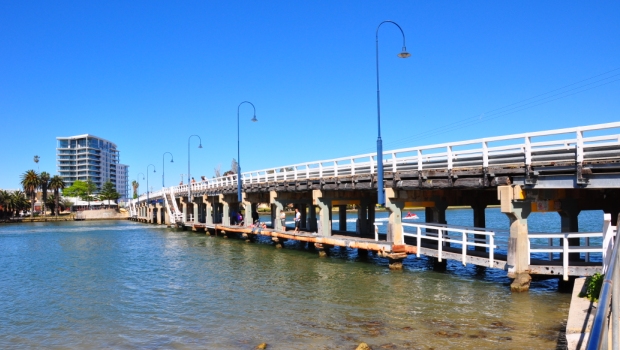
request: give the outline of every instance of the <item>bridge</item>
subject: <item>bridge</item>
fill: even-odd
[[[513,283],[511,287],[515,291],[527,290],[532,275],[559,276],[566,281],[572,276],[590,275],[603,269],[603,261],[615,237],[620,206],[620,122],[610,123],[383,151],[384,184],[377,184],[377,155],[373,153],[320,161],[307,162],[241,173],[242,199],[237,198],[237,174],[209,179],[201,182],[166,188],[143,195],[129,202],[132,219],[140,221],[229,234],[235,232],[247,238],[265,234],[277,242],[289,239],[312,243],[322,252],[332,246],[356,247],[361,255],[373,250],[390,259],[390,267],[399,268],[407,254],[426,255],[445,265],[445,259],[506,270]],[[558,233],[537,233],[528,231],[528,216],[533,212],[559,212],[560,223]],[[602,232],[578,232],[578,215],[583,210],[601,210],[606,213]],[[248,217],[256,217],[259,203],[271,206],[271,221],[266,228],[254,227],[251,219],[240,225],[232,224],[231,213],[241,211]],[[509,230],[503,233],[485,229],[485,208],[497,205],[510,221]],[[474,227],[450,226],[446,221],[446,208],[455,206],[472,207]],[[302,232],[291,233],[276,219],[288,204],[300,210]],[[403,221],[404,207],[425,207],[425,224],[414,224]],[[377,206],[377,189],[380,185],[385,189],[388,220],[383,222],[375,218]],[[346,231],[346,206],[353,204],[357,208],[356,231]],[[338,231],[331,228],[337,222]]]

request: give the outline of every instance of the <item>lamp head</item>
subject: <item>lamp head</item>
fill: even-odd
[[[170,162],[173,163],[173,159],[172,158]]]
[[[258,121],[255,115],[254,115],[252,119],[250,120],[253,122],[257,122]]]
[[[201,144],[201,142],[198,147],[199,148],[203,148]]]
[[[411,54],[406,51],[406,47],[403,47],[402,50],[402,52],[397,55],[398,57],[403,58],[407,58],[411,56]]]

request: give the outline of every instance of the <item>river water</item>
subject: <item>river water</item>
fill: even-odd
[[[330,257],[321,258],[291,241],[279,251],[266,240],[250,243],[125,221],[77,222],[0,225],[0,348],[99,349],[252,349],[265,341],[271,349],[353,349],[362,341],[378,349],[555,349],[559,332],[568,314],[570,295],[556,292],[556,281],[535,281],[529,293],[511,294],[504,272],[449,262],[447,272],[434,272],[427,259],[406,258],[403,272],[389,272],[386,260],[372,255],[360,262],[354,250],[334,248]],[[579,215],[582,222],[592,222],[585,230],[595,230],[603,215],[596,212]],[[472,211],[456,210],[448,212],[448,220],[461,216],[466,222]],[[491,208],[487,213],[487,223],[497,216]],[[555,214],[549,221],[559,226],[559,217]]]

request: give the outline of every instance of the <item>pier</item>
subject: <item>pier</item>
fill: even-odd
[[[143,222],[176,226],[197,231],[236,233],[250,238],[257,235],[270,236],[274,241],[295,240],[314,245],[320,252],[332,246],[355,248],[364,252],[373,251],[390,259],[390,267],[398,269],[407,255],[430,256],[441,266],[447,259],[503,270],[513,279],[511,290],[528,291],[532,275],[560,277],[563,282],[574,276],[586,276],[602,271],[604,258],[609,251],[616,233],[620,208],[620,122],[505,136],[387,151],[383,152],[383,184],[378,183],[376,153],[302,163],[241,173],[242,201],[237,196],[237,174],[159,190],[130,201],[131,219]],[[528,216],[534,212],[558,212],[558,233],[540,233],[528,231]],[[485,209],[490,206],[498,206],[509,222],[509,230],[504,233],[505,246],[498,245],[498,233],[486,228]],[[578,232],[578,214],[585,210],[602,210],[605,214],[602,232]],[[446,220],[446,209],[457,206],[472,208],[473,227],[451,226]],[[301,212],[301,233],[286,232],[277,219],[284,208],[291,205]],[[376,221],[377,189],[380,185],[384,187],[389,218],[386,222]],[[252,227],[260,203],[271,207],[270,225],[266,228]],[[402,218],[406,207],[424,207],[425,223],[410,223]],[[355,205],[357,212],[355,231],[346,231],[346,205]],[[241,211],[245,219],[242,225],[232,224],[231,213]],[[332,230],[333,215],[338,215],[338,230]]]

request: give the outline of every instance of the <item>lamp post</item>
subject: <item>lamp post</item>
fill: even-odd
[[[169,162],[173,163],[173,155],[169,152],[165,152],[162,156],[162,187],[165,187],[165,178],[164,174],[165,172],[165,165],[164,161],[166,153],[171,155],[171,161]]]
[[[188,175],[187,173],[188,179],[188,183],[187,181],[188,187],[188,202],[192,202],[191,195],[190,166],[190,142],[191,138],[195,136],[199,138],[199,144],[198,148],[202,148],[200,136],[196,135],[190,135],[188,139]]]
[[[148,178],[149,173],[148,170],[150,166],[153,166],[153,170],[154,174],[156,172],[155,167],[153,164],[149,164],[147,167],[147,171],[146,175],[147,181],[147,206],[150,205],[149,196],[149,183]]]
[[[239,116],[240,106],[245,103],[249,104],[253,107],[254,111],[254,115],[252,119],[250,120],[253,122],[257,122],[256,115],[255,107],[251,102],[247,101],[243,101],[238,105],[237,118],[237,126],[238,146],[237,169],[237,187],[238,197],[238,201],[240,204],[242,200],[241,189],[241,178],[240,155],[240,139],[239,135],[240,135],[239,131],[240,129]]]
[[[377,88],[377,114],[378,128],[377,151],[377,173],[378,177],[377,182],[378,202],[381,206],[385,205],[385,195],[383,185],[383,168],[382,145],[381,132],[380,109],[380,100],[379,77],[379,41],[378,36],[379,28],[385,23],[391,23],[397,26],[401,32],[403,39],[403,43],[402,52],[397,55],[401,58],[406,58],[412,56],[406,51],[405,38],[404,32],[401,27],[395,22],[387,20],[380,23],[377,28],[376,33],[376,66]]]

